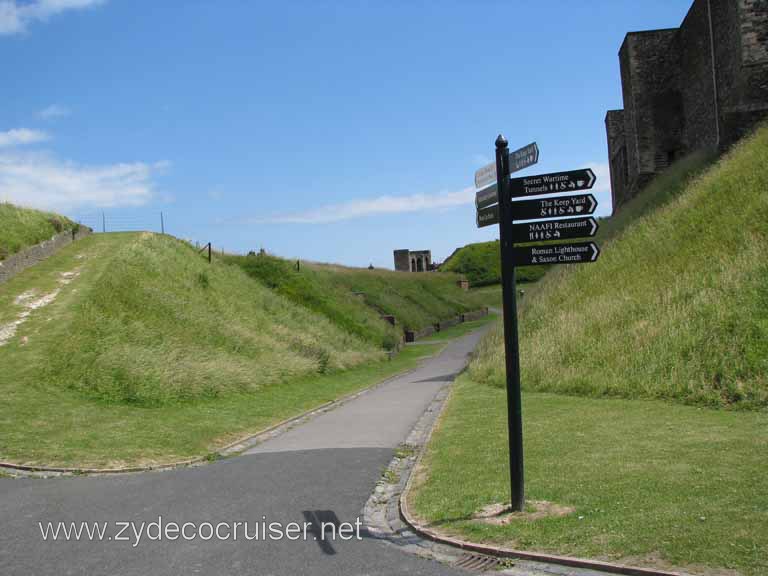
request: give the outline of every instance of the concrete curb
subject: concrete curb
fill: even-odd
[[[418,450],[416,457],[410,466],[405,466],[401,473],[407,476],[402,490],[397,496],[399,516],[405,525],[415,534],[434,543],[476,553],[508,559],[518,559],[545,564],[565,566],[574,568],[628,576],[691,576],[684,573],[637,567],[595,560],[564,556],[479,544],[442,534],[421,523],[411,512],[408,502],[408,498],[413,487],[414,473],[423,467],[422,460],[434,430],[441,419],[450,395],[448,394],[439,401],[439,406],[433,407],[437,412],[421,442],[410,444]]]

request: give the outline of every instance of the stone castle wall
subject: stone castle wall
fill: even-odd
[[[676,160],[698,149],[725,149],[754,128],[755,124],[768,116],[768,0],[695,0],[679,28],[628,33],[619,52],[624,109],[608,111],[606,121],[614,209],[632,197],[656,175]]]

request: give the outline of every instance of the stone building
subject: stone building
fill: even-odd
[[[627,33],[619,53],[624,110],[610,110],[605,119],[608,143],[614,209],[636,194],[651,179],[677,159],[699,149],[725,149],[751,130],[761,119],[768,118],[768,0],[695,0],[679,28]]]
[[[413,272],[424,272],[433,270],[431,258],[431,250],[410,251],[409,249],[394,250],[394,263],[396,271]]]

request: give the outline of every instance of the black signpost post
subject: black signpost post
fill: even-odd
[[[516,267],[521,266],[595,262],[600,255],[599,249],[593,241],[550,245],[549,241],[593,237],[598,229],[598,222],[590,216],[598,205],[592,193],[521,200],[515,198],[577,192],[591,189],[597,180],[591,168],[510,179],[510,173],[537,163],[539,154],[538,147],[533,143],[510,154],[507,141],[501,134],[496,140],[496,183],[492,182],[493,163],[478,170],[475,175],[476,187],[486,186],[476,193],[477,227],[483,227],[498,223],[500,236],[505,348],[511,506],[511,511],[522,511],[524,507],[524,477],[518,321],[516,303]],[[518,247],[514,244],[539,243],[540,244]],[[552,219],[565,216],[570,218]]]
[[[508,425],[509,459],[511,490],[511,510],[522,511],[524,507],[524,483],[522,421],[517,311],[516,304],[516,274],[514,260],[514,250],[510,228],[513,219],[511,198],[508,191],[509,183],[509,164],[508,141],[500,134],[496,141],[496,158],[498,193],[500,204],[499,210],[504,327]]]

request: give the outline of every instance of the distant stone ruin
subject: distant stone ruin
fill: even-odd
[[[394,263],[396,271],[411,272],[426,272],[434,269],[431,259],[431,251],[427,250],[411,251],[407,249],[394,250]]]
[[[610,110],[605,118],[608,143],[614,209],[636,195],[653,177],[679,158],[699,149],[723,150],[747,133],[761,120],[768,117],[768,0],[695,0],[679,28],[627,33],[619,53],[624,110]]]

